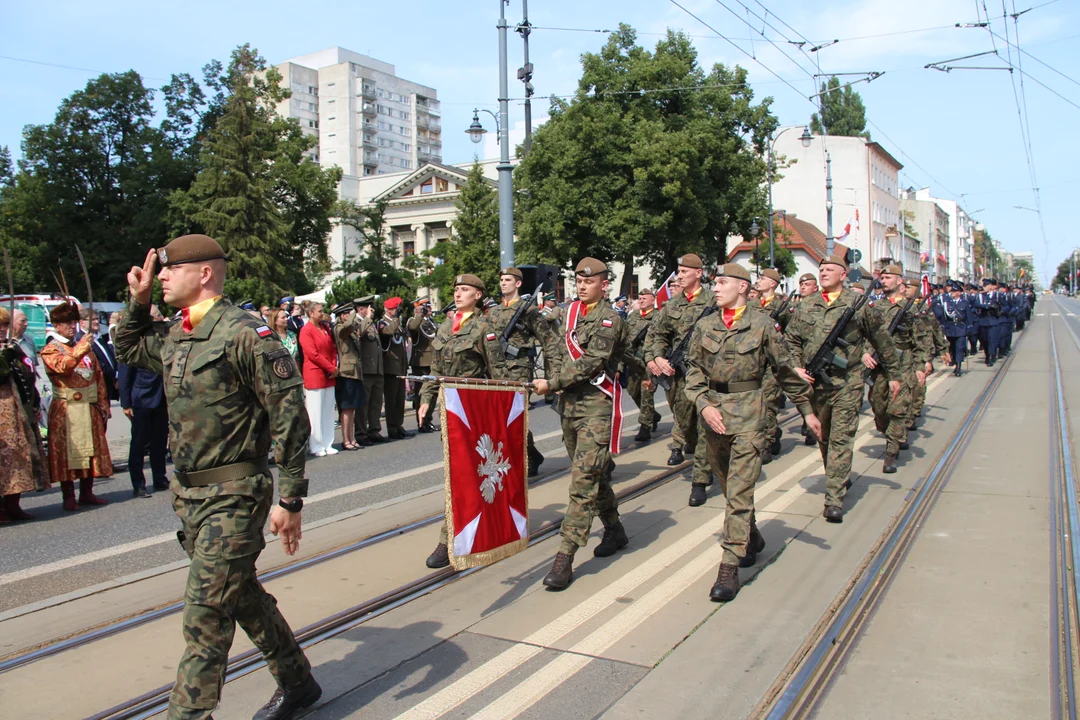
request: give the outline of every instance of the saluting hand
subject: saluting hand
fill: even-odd
[[[133,266],[127,275],[127,279],[131,294],[138,303],[145,305],[150,302],[154,276],[155,265],[157,260],[156,249],[152,248],[148,251],[143,267]]]
[[[269,524],[271,533],[276,536],[280,534],[283,548],[287,555],[293,555],[299,550],[299,541],[302,537],[301,522],[301,512],[292,513],[279,506],[275,506],[271,511]]]

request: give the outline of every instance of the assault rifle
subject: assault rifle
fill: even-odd
[[[700,314],[679,343],[665,358],[675,370],[685,376],[686,372],[685,361],[685,356],[688,349],[691,337],[696,326],[705,318],[717,311],[716,305],[710,305]],[[671,389],[671,376],[654,376],[654,381],[667,392]]]
[[[833,387],[832,379],[828,373],[828,369],[833,366],[844,370],[848,366],[846,358],[836,352],[837,348],[845,349],[851,345],[842,336],[848,324],[859,310],[868,300],[867,296],[859,295],[852,305],[845,309],[843,313],[815,354],[806,365],[805,370],[823,387],[829,388]]]
[[[518,306],[511,320],[503,331],[500,341],[503,351],[508,359],[514,360],[521,356],[528,355],[528,350],[523,350],[510,344],[509,340],[515,329],[518,329],[522,316],[528,308],[542,288],[542,283],[536,287],[533,293],[519,297]]]
[[[788,295],[782,303],[777,306],[770,315],[770,317],[774,323],[779,322],[784,313],[794,299],[799,293],[797,288]]]

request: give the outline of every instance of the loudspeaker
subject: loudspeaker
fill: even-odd
[[[546,293],[555,291],[560,277],[560,270],[557,266],[545,264],[523,265],[516,266],[523,274],[523,281],[521,290],[522,294],[533,292],[538,285],[542,285],[540,292]]]

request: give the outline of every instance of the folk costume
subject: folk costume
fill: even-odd
[[[0,349],[0,496],[3,500],[0,510],[0,523],[33,518],[19,507],[21,494],[35,490],[42,491],[50,486],[44,451],[38,429],[37,416],[40,411],[40,399],[35,384],[35,375],[32,360],[26,356],[19,345],[13,343]],[[7,315],[6,311],[1,311],[0,321]]]

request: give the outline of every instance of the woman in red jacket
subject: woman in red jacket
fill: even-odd
[[[309,321],[301,329],[299,340],[303,353],[303,363],[302,370],[307,408],[311,429],[309,444],[310,452],[317,457],[335,454],[339,451],[331,447],[334,440],[334,396],[335,378],[338,374],[336,345],[329,327],[328,317],[323,311],[323,304],[311,304],[308,310]]]

